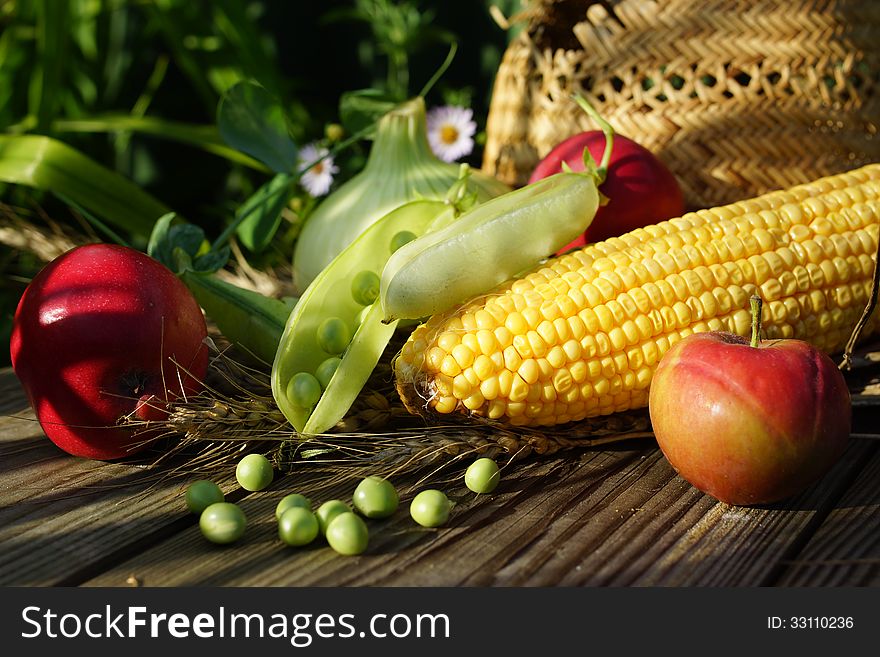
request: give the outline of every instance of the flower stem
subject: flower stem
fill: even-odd
[[[750,302],[752,318],[752,323],[751,346],[757,348],[760,343],[760,339],[762,315],[762,300],[760,296],[756,295],[752,295],[750,298]]]
[[[424,98],[446,71],[451,64],[455,56],[458,47],[457,42],[453,41],[450,45],[450,48],[446,58],[439,68],[422,88],[418,95],[423,98]]]

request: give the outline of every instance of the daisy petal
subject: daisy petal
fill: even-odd
[[[297,164],[301,167],[317,162],[301,175],[300,182],[304,189],[310,194],[315,197],[326,195],[329,191],[335,174],[339,171],[327,149],[313,143],[305,146],[300,150]]]
[[[427,122],[428,140],[432,150],[439,159],[448,162],[452,162],[471,153],[474,146],[473,136],[476,130],[476,124],[473,120],[473,113],[471,109],[457,106],[442,106],[433,108],[427,113]]]

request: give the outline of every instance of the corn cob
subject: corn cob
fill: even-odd
[[[802,338],[831,355],[843,350],[870,296],[880,229],[880,165],[876,164],[726,206],[693,212],[545,261],[527,274],[453,310],[432,317],[414,331],[395,360],[397,392],[412,413],[467,413],[518,426],[549,426],[646,406],[651,377],[660,359],[673,344],[693,332],[723,330],[748,337],[751,329],[749,298],[754,292],[762,296],[764,338]],[[875,311],[861,334],[866,337],[877,329],[880,312]]]

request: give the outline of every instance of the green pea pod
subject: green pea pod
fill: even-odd
[[[409,231],[418,236],[441,214],[457,212],[455,207],[443,201],[415,199],[388,213],[368,228],[321,271],[303,293],[288,320],[274,360],[271,378],[273,396],[280,409],[298,432],[311,434],[324,433],[343,418],[371,374],[395,330],[397,323],[383,324],[379,304],[364,305],[378,296],[378,285],[373,291],[356,288],[363,282],[376,281],[392,251],[390,246],[400,232]],[[337,358],[341,359],[323,391],[317,374],[320,367],[324,378],[322,363]]]
[[[385,321],[426,317],[446,310],[489,290],[541,261],[583,232],[593,219],[600,202],[596,175],[590,171],[581,173],[566,172],[554,175],[475,206],[447,225],[428,232],[403,246],[388,260],[381,277],[380,298]]]
[[[209,273],[199,273],[186,269],[180,277],[209,317],[227,339],[266,364],[273,362],[287,320],[291,312],[290,306],[283,301],[262,295],[226,282]]]

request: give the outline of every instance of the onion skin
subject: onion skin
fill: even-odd
[[[390,112],[380,120],[370,155],[364,169],[329,195],[308,218],[297,241],[293,259],[294,286],[301,295],[311,281],[347,246],[371,225],[392,210],[415,198],[442,199],[459,177],[460,164],[443,162],[433,154],[428,144],[424,100],[418,96]],[[509,191],[507,185],[479,171],[472,170],[469,180],[480,202]]]

